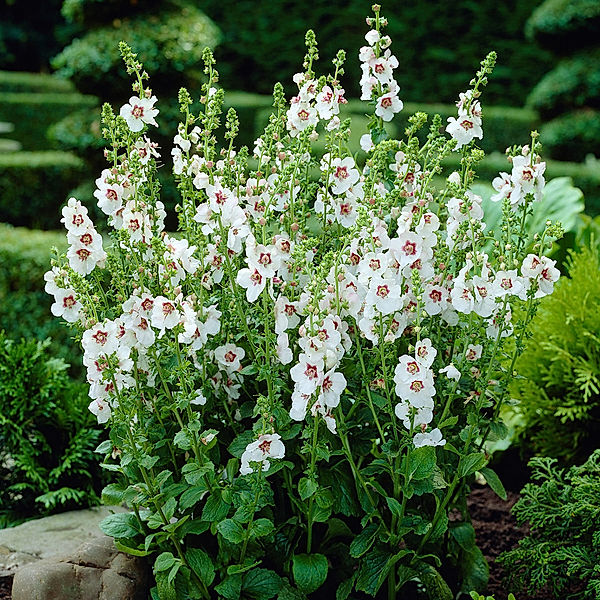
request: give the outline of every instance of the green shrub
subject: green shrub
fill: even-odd
[[[60,357],[72,365],[72,372],[81,372],[81,362],[79,349],[71,339],[71,332],[66,325],[51,315],[50,310],[52,299],[44,290],[44,273],[50,269],[51,247],[56,247],[61,251],[65,251],[67,247],[66,236],[62,233],[33,231],[22,228],[15,228],[5,224],[0,224],[0,330],[4,330],[8,336],[14,339],[40,339],[51,338],[52,344],[50,349],[53,355]]]
[[[102,90],[103,100],[121,97],[125,90],[130,90],[129,80],[121,67],[122,63],[117,44],[124,39],[143,59],[146,68],[153,76],[153,86],[158,90],[180,86],[183,73],[198,66],[205,46],[213,47],[218,43],[220,34],[218,29],[207,16],[195,7],[194,3],[183,0],[171,0],[160,4],[161,10],[150,15],[142,13],[123,18],[114,18],[103,26],[92,29],[82,37],[76,39],[53,59],[53,66],[60,76],[71,79],[80,91],[92,93]]]
[[[541,74],[551,67],[550,55],[524,40],[524,24],[538,1],[507,0],[501,3],[493,0],[445,2],[438,0],[433,2],[391,2],[383,4],[389,21],[387,31],[394,41],[392,50],[400,62],[397,72],[402,101],[451,102],[471,79],[473,70],[489,49],[496,49],[500,58],[486,90],[487,102],[519,106]],[[282,81],[289,93],[295,92],[292,77],[304,55],[303,33],[308,29],[319,27],[319,54],[323,65],[329,64],[339,48],[352,49],[364,45],[363,14],[367,5],[364,0],[312,0],[309,9],[301,2],[270,2],[267,10],[257,10],[256,0],[196,0],[196,5],[207,13],[223,31],[223,39],[216,52],[221,82],[226,89],[236,89],[270,94],[272,81]],[[356,95],[360,68],[355,54],[349,54],[342,82],[349,98]]]
[[[101,433],[93,424],[94,420],[87,409],[89,400],[85,393],[85,386],[70,379],[66,372],[67,366],[62,360],[51,357],[47,344],[34,340],[13,341],[0,332],[0,527],[15,524],[22,520],[59,509],[63,510],[97,503],[102,481],[98,460],[93,452],[99,441]]]
[[[558,117],[540,127],[540,139],[548,153],[554,158],[561,160],[583,160],[587,154],[600,154],[600,110],[582,109]]]
[[[521,492],[521,497],[512,510],[520,524],[529,523],[532,533],[519,542],[518,547],[503,554],[498,559],[508,574],[510,583],[535,594],[546,586],[557,599],[566,597],[576,600],[597,600],[600,596],[600,525],[598,519],[600,512],[600,450],[596,450],[583,465],[565,470],[557,468],[557,460],[548,458],[534,458],[531,462],[533,483],[528,483]]]
[[[572,57],[563,59],[554,70],[545,75],[532,91],[527,101],[528,105],[539,112],[543,118],[551,118],[561,113],[586,106],[591,107],[600,107],[600,48],[595,50],[582,52]]]
[[[72,93],[76,91],[73,85],[70,81],[52,75],[37,73],[6,71],[0,71],[0,92],[23,93]]]
[[[46,132],[51,124],[80,108],[96,106],[98,102],[97,97],[71,93],[48,93],[44,94],[34,93],[0,93],[0,120],[14,123],[13,137],[20,142],[25,150],[39,150],[48,147]]]
[[[568,261],[569,278],[563,277],[558,283],[552,296],[543,299],[532,325],[532,335],[515,367],[518,377],[513,381],[511,392],[516,401],[515,409],[520,417],[521,425],[517,434],[523,446],[537,455],[557,457],[569,461],[584,460],[597,445],[597,433],[600,426],[600,296],[600,254],[597,247],[572,255]]]
[[[583,47],[589,42],[597,44],[598,36],[600,29],[600,3],[596,0],[545,0],[533,13],[527,22],[526,27],[527,36],[534,39],[543,46],[551,49],[560,54],[571,49]]]
[[[0,154],[0,222],[6,222],[14,225],[50,229],[59,226],[58,209],[66,199],[68,191],[79,183],[86,168],[82,160],[71,153],[56,151],[45,151],[43,152],[21,152]]]

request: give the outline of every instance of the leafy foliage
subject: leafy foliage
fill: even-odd
[[[520,541],[518,547],[502,554],[498,560],[509,574],[509,583],[533,593],[547,586],[556,597],[563,597],[566,592],[571,600],[597,600],[600,596],[600,575],[597,568],[600,558],[600,530],[598,518],[600,511],[600,450],[595,450],[583,465],[566,470],[558,468],[556,459],[546,458],[534,458],[530,462],[534,482],[526,484],[513,510],[519,523],[529,523],[532,531],[526,538]]]
[[[600,329],[600,256],[598,248],[588,248],[570,257],[569,264],[569,278],[561,279],[553,295],[543,300],[532,325],[532,335],[523,354],[516,363],[517,378],[512,382],[511,391],[518,402],[515,408],[522,417],[523,425],[519,435],[522,443],[539,455],[551,456],[571,461],[587,456],[597,446],[597,432],[600,425]]]
[[[52,229],[56,227],[59,220],[55,216],[58,209],[65,200],[70,189],[74,187],[84,172],[84,162],[73,154],[59,151],[50,151],[32,152],[23,151],[12,153],[0,154],[0,222],[33,228]]]
[[[97,458],[93,452],[100,438],[100,432],[92,427],[88,411],[85,387],[69,378],[66,372],[67,366],[62,360],[49,357],[48,342],[24,341],[16,342],[0,334],[0,526],[7,526],[28,518],[60,509],[64,510],[97,503],[103,479]]]
[[[540,128],[540,137],[547,148],[551,148],[552,156],[558,159],[582,160],[589,154],[598,154],[598,141],[600,137],[600,111],[589,108],[569,112],[546,123]]]
[[[118,43],[124,40],[144,54],[147,68],[163,75],[163,80],[157,77],[156,88],[176,89],[181,83],[182,74],[197,67],[203,50],[206,46],[213,47],[218,43],[220,35],[216,25],[191,2],[183,0],[170,0],[160,3],[160,10],[140,10],[139,5],[129,14],[120,12],[125,2],[93,3],[89,8],[93,14],[97,9],[112,16],[94,22],[88,32],[76,39],[53,59],[53,66],[60,76],[71,79],[80,91],[102,90],[103,100],[121,96],[128,88],[128,81],[121,71]],[[76,18],[80,13],[76,8],[88,3],[67,2],[67,15]]]
[[[400,61],[399,71],[403,98],[418,102],[454,102],[454,91],[469,80],[482,52],[493,48],[497,50],[501,63],[490,78],[487,94],[492,103],[519,107],[538,76],[551,66],[550,55],[524,40],[524,25],[532,9],[540,1],[526,2],[511,0],[505,2],[460,0],[452,3],[439,1],[422,3],[385,3],[384,7],[389,18],[388,32],[395,41]],[[223,40],[216,50],[216,57],[221,65],[222,84],[228,89],[270,93],[273,81],[289,82],[303,55],[301,32],[319,26],[321,33],[321,55],[327,62],[333,58],[340,47],[353,51],[364,44],[363,13],[368,4],[361,0],[316,0],[310,3],[310,10],[302,3],[272,2],[266,10],[257,10],[254,0],[200,0],[195,4],[209,15],[223,31]],[[350,98],[358,95],[356,84],[360,76],[358,65],[349,60],[342,82]],[[460,30],[459,37],[448,34]],[[343,39],[340,44],[339,32],[343,32]]]

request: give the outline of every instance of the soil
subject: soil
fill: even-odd
[[[12,583],[12,578],[4,577],[6,578],[0,578],[0,600],[11,600],[12,594],[11,595]]]

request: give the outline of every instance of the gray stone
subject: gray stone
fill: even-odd
[[[149,579],[147,561],[118,552],[112,539],[105,535],[83,543],[70,557],[44,559],[21,568],[15,573],[12,594],[14,600],[145,600],[148,596]]]
[[[105,517],[113,512],[122,512],[126,510],[118,505],[111,507],[96,507],[84,510],[72,511],[26,522],[16,527],[0,530],[0,573],[11,572],[28,563],[42,559],[72,554],[84,542],[103,535],[98,526],[99,522]]]

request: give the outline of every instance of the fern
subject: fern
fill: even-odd
[[[596,450],[583,465],[566,470],[558,468],[556,458],[536,458],[530,461],[535,483],[528,483],[522,491],[520,499],[512,510],[520,524],[529,522],[531,534],[520,542],[517,548],[503,554],[498,559],[509,574],[509,584],[536,594],[547,585],[557,597],[578,600],[600,600],[600,571],[597,566],[600,562],[600,450]]]

